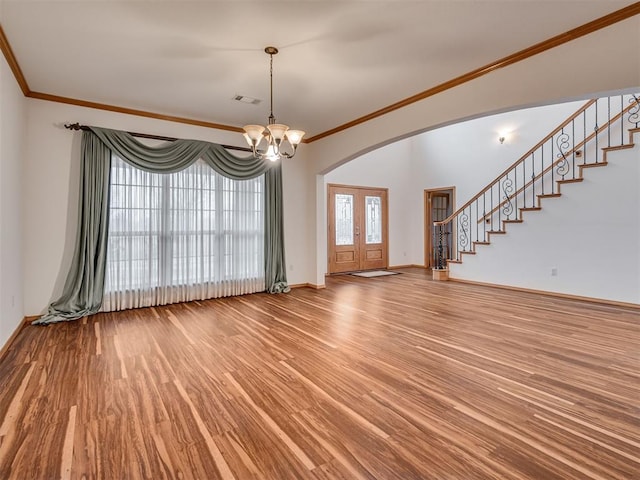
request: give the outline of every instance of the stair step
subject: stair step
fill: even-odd
[[[512,223],[523,223],[523,220],[521,219],[514,219],[512,220],[503,220],[503,224]]]
[[[502,230],[495,231],[491,230],[493,231],[489,231],[485,232],[489,235],[496,234],[506,234],[506,231]]]
[[[448,263],[461,264],[462,262],[463,261],[459,260],[448,259],[447,262]]]
[[[609,151],[621,150],[626,149],[633,148],[634,145],[632,144],[627,144],[623,145],[607,147],[602,148],[602,150],[606,152]]]
[[[471,242],[475,245],[490,245],[490,242],[486,241],[473,241],[475,242]]]
[[[537,198],[541,199],[542,198],[553,198],[560,197],[561,195],[561,193],[554,193],[550,194],[543,194],[537,195]]]
[[[459,253],[464,254],[474,255],[477,253],[474,251],[462,251]]]
[[[542,207],[525,207],[518,209],[522,212],[529,211],[538,211],[542,209]]]
[[[573,179],[559,180],[555,181],[559,184],[572,183],[578,183],[583,181],[583,179],[581,178],[575,178]]]
[[[590,168],[606,166],[609,164],[605,161],[602,162],[587,164],[578,165],[579,168]]]

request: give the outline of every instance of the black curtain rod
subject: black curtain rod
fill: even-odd
[[[142,138],[173,142],[178,140],[178,138],[149,134],[134,132],[125,132],[135,137]],[[71,124],[63,124],[66,129],[78,131],[79,130],[87,131],[91,129],[88,126],[77,123]],[[248,152],[253,152],[250,148],[246,147],[242,147],[227,145],[220,145],[224,148],[230,150],[234,150]]]

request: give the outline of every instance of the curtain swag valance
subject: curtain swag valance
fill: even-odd
[[[178,139],[172,142],[165,142],[157,146],[147,146],[139,141],[127,132],[94,127],[89,127],[112,152],[133,166],[151,173],[175,173],[190,166],[199,159],[203,160],[219,174],[235,180],[244,180],[256,177],[273,168],[278,168],[279,164],[275,165],[271,162],[260,160],[252,156],[239,157],[229,152],[220,145],[203,141]]]
[[[82,133],[78,221],[73,260],[61,296],[49,306],[48,313],[32,323],[44,324],[78,319],[98,312],[102,303],[108,238],[111,155],[115,154],[131,165],[147,172],[167,174],[181,171],[201,159],[221,175],[236,180],[246,180],[265,174],[265,276],[266,290],[272,294],[290,291],[286,281],[283,223],[282,178],[281,164],[276,164],[250,156],[240,157],[233,155],[220,145],[198,140],[178,140],[154,146],[144,145],[127,132],[95,127]]]

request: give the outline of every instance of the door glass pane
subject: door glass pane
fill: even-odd
[[[445,220],[448,215],[448,196],[438,195],[434,195],[432,198],[432,221],[440,221]]]
[[[353,195],[345,194],[335,194],[335,215],[336,245],[354,245],[354,231],[353,210],[354,202]]]
[[[381,198],[377,196],[365,196],[366,216],[366,244],[377,244],[382,243],[382,226],[381,203]]]

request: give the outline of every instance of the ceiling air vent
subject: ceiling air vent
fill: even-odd
[[[255,105],[259,104],[262,100],[242,95],[238,95],[236,94],[233,98],[233,100],[248,104]]]

